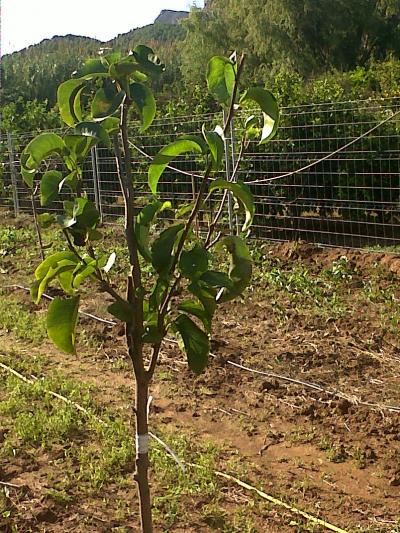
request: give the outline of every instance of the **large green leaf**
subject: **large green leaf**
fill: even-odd
[[[108,69],[103,63],[100,59],[88,59],[80,69],[73,74],[74,78],[80,78],[91,75],[95,77],[97,73],[98,74],[103,75],[108,73]]]
[[[85,279],[89,277],[94,273],[96,272],[96,262],[95,260],[91,261],[92,262],[82,264],[81,268],[76,272],[74,274],[72,285],[73,288],[75,289],[79,288],[81,284]]]
[[[223,162],[224,155],[225,151],[224,141],[220,134],[217,131],[207,132],[204,124],[202,128],[203,135],[209,147],[211,153],[212,159],[212,166],[213,170],[217,171],[221,169]]]
[[[167,202],[154,201],[143,208],[136,217],[135,232],[135,236],[139,251],[145,260],[151,262],[152,258],[149,246],[149,234],[151,225],[157,214],[165,209],[171,208],[171,204],[168,200]]]
[[[240,237],[234,236],[228,236],[221,241],[225,246],[231,255],[231,262],[229,271],[229,275],[233,283],[233,286],[230,290],[226,289],[222,289],[218,295],[217,299],[219,302],[223,302],[231,300],[240,295],[249,284],[251,280],[252,272],[252,262],[250,254],[246,244]]]
[[[273,94],[261,87],[253,87],[246,91],[241,98],[241,102],[251,100],[257,103],[263,112],[264,124],[261,137],[260,144],[263,144],[274,137],[278,128],[279,122],[279,108],[276,100]]]
[[[208,335],[203,331],[187,316],[182,314],[177,317],[174,322],[173,325],[174,330],[180,334],[183,342],[183,348],[186,354],[188,360],[189,368],[197,374],[200,374],[207,366],[210,349],[210,343]]]
[[[248,186],[241,182],[233,183],[227,181],[223,179],[217,179],[210,184],[209,188],[209,192],[219,189],[225,189],[231,191],[238,202],[244,209],[245,213],[245,221],[241,231],[245,231],[251,226],[255,213],[255,208],[254,199],[252,194]]]
[[[79,79],[71,79],[66,81],[59,85],[57,92],[57,100],[61,117],[67,125],[72,127],[82,119],[80,115],[80,101],[81,89],[86,85],[86,80],[78,78]]]
[[[127,79],[133,75],[139,68],[138,64],[134,61],[132,55],[120,61],[113,63],[110,67],[109,74],[115,79],[124,80],[124,86],[126,85]]]
[[[234,288],[233,282],[229,276],[223,272],[210,270],[205,272],[200,276],[199,280],[208,286],[208,287],[217,288],[225,287],[231,290]]]
[[[199,244],[195,244],[191,250],[186,251],[182,251],[179,263],[179,268],[183,276],[191,280],[200,277],[201,274],[207,271],[208,267],[209,254],[205,248]]]
[[[57,297],[50,303],[47,314],[47,330],[49,337],[58,348],[63,351],[69,353],[75,353],[75,332],[78,316],[79,300],[80,300],[79,296],[65,299]]]
[[[35,137],[24,149],[21,159],[21,163],[24,168],[28,170],[37,169],[44,159],[55,153],[60,154],[65,154],[66,146],[62,138],[58,135],[54,133],[42,133]]]
[[[92,116],[94,119],[101,120],[108,117],[113,115],[119,108],[122,104],[126,95],[125,91],[120,91],[112,95],[111,95],[103,88],[98,89],[92,102]]]
[[[158,76],[165,70],[165,66],[154,53],[152,49],[144,45],[137,45],[133,51],[133,55],[138,64],[140,68],[139,70],[144,73],[150,75],[154,76]]]
[[[101,55],[101,62],[107,67],[121,60],[122,55],[121,51],[114,51],[104,55]]]
[[[83,197],[75,198],[72,216],[76,220],[75,224],[77,228],[82,229],[93,229],[99,221],[100,215],[93,201],[92,201],[87,198]]]
[[[236,65],[226,57],[216,56],[211,58],[208,64],[207,81],[209,91],[219,103],[228,106],[231,101],[234,89],[236,76]]]
[[[153,266],[157,272],[161,275],[169,274],[170,269],[173,261],[173,250],[178,233],[185,227],[184,224],[177,224],[171,226],[162,232],[153,244],[151,253]]]
[[[156,195],[158,183],[161,176],[168,164],[175,158],[185,153],[191,152],[204,153],[204,142],[201,137],[193,136],[185,136],[162,148],[154,158],[149,168],[148,175],[149,186],[153,194]]]
[[[196,280],[188,286],[188,290],[200,301],[211,320],[215,312],[216,306],[216,297],[217,293],[215,289],[198,280]]]
[[[33,181],[36,173],[36,169],[29,170],[21,166],[21,174],[23,179],[25,183],[29,188],[33,188]],[[23,153],[21,156],[21,163],[22,161],[22,157]]]
[[[84,135],[69,134],[64,136],[64,141],[70,153],[69,155],[76,161],[83,161],[86,157],[91,148],[95,143],[95,139]]]
[[[212,317],[205,309],[201,303],[194,300],[185,300],[179,304],[178,309],[179,310],[192,315],[200,319],[204,325],[207,332],[211,332],[211,325]]]
[[[59,187],[60,184],[63,179],[63,176],[61,172],[55,170],[51,170],[44,173],[41,179],[40,186],[40,203],[42,207],[47,205],[53,201],[58,197]]]
[[[46,276],[49,269],[56,266],[60,262],[66,260],[71,261],[75,263],[75,265],[79,263],[79,260],[75,253],[68,251],[60,251],[62,252],[57,252],[48,257],[43,261],[40,264],[36,269],[34,275],[36,279],[40,281]]]
[[[153,93],[150,88],[140,83],[132,83],[130,86],[130,96],[135,105],[140,117],[141,125],[140,132],[144,132],[152,123],[156,114],[156,102]]]
[[[31,288],[31,295],[33,298],[35,303],[38,304],[42,296],[48,285],[53,279],[57,277],[61,274],[65,272],[73,272],[76,267],[76,263],[74,261],[65,259],[59,262],[53,267],[49,268],[44,278],[39,281],[34,282]]]
[[[75,125],[76,130],[83,136],[93,137],[94,138],[107,147],[111,146],[110,145],[110,140],[109,135],[105,129],[103,128],[101,124],[94,122],[85,121],[79,123]]]

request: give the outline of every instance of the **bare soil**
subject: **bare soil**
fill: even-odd
[[[245,300],[227,304],[220,308],[214,327],[210,365],[203,375],[195,378],[188,370],[183,357],[175,343],[166,342],[153,389],[152,422],[171,431],[184,431],[214,442],[239,455],[249,464],[247,481],[259,488],[348,531],[398,532],[400,513],[400,341],[398,329],[382,326],[382,307],[366,303],[361,294],[363,283],[371,278],[371,268],[382,267],[382,288],[390,283],[399,287],[400,257],[381,253],[366,253],[342,249],[328,249],[300,243],[264,245],[268,259],[277,260],[283,270],[300,263],[316,275],[345,254],[357,273],[338,290],[345,310],[335,315],[317,308],[294,304],[289,295],[277,302],[268,285],[261,280],[247,295]],[[110,521],[102,496],[65,507],[47,503],[40,497],[56,459],[39,452],[36,457],[29,456],[0,464],[0,480],[28,488],[15,494],[14,500],[21,512],[17,531],[63,532],[76,531],[110,532],[123,525],[126,531],[138,531],[135,527]],[[101,402],[121,407],[127,402],[120,392],[121,386],[134,387],[128,370],[111,368],[109,363],[125,359],[125,352],[121,325],[104,325],[83,317],[82,325],[101,341],[102,348],[92,355],[73,359],[46,345],[55,366],[68,374],[94,383],[102,388]],[[302,531],[289,511],[270,505],[268,513],[257,517],[259,532],[285,532]],[[201,521],[198,509],[203,505],[200,495],[198,501],[188,501],[193,507],[192,521],[174,526],[170,531],[203,532],[223,530]],[[3,331],[0,337],[3,349],[28,349]],[[256,495],[227,482],[237,498],[258,499]],[[104,301],[90,300],[85,310],[100,313],[104,308]],[[114,487],[115,493],[134,498],[135,490],[133,484],[122,489]],[[93,517],[92,525],[81,526],[82,516]],[[231,363],[269,374],[258,374]],[[235,499],[230,498],[227,505],[234,509]],[[283,315],[276,310],[286,303]],[[304,383],[291,383],[287,377]],[[14,531],[5,525],[3,531]]]

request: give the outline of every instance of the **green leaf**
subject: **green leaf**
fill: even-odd
[[[205,139],[210,149],[211,154],[212,158],[212,169],[216,171],[220,170],[222,167],[225,150],[224,141],[220,134],[215,131],[211,132],[207,132],[205,129],[205,125],[203,123],[202,131]]]
[[[173,262],[173,256],[172,254],[177,235],[185,226],[182,224],[177,224],[171,226],[162,232],[153,244],[151,253],[153,266],[160,275],[168,274]]]
[[[122,55],[120,51],[115,51],[108,54],[104,55],[101,56],[101,61],[104,65],[108,67],[114,63],[120,60]]]
[[[199,244],[195,244],[195,246],[190,250],[186,251],[182,251],[179,263],[179,268],[183,276],[191,280],[199,277],[203,273],[207,271],[208,267],[209,254],[205,248]]]
[[[216,303],[216,290],[206,285],[200,281],[196,280],[189,285],[188,289],[192,294],[198,298],[211,320],[215,312],[217,304]]]
[[[66,259],[60,261],[55,265],[51,267],[47,270],[46,274],[38,283],[35,299],[35,303],[38,304],[41,298],[49,283],[56,277],[58,277],[60,273],[67,271],[73,272],[76,267],[75,261]],[[36,283],[33,284],[36,285]]]
[[[79,287],[84,280],[89,277],[95,272],[96,272],[96,267],[94,259],[93,261],[88,264],[83,264],[81,269],[76,272],[73,279],[72,286],[75,289],[79,288]]]
[[[58,348],[63,351],[69,353],[75,353],[75,332],[78,316],[79,300],[80,300],[79,296],[65,299],[57,297],[50,303],[47,314],[47,330],[49,337]]]
[[[128,323],[132,323],[133,319],[133,309],[128,302],[123,302],[119,301],[112,304],[107,307],[107,311],[119,320]]]
[[[158,329],[156,315],[154,321],[150,323],[146,323],[144,327],[144,332],[142,336],[143,343],[157,344],[161,342],[164,336],[163,332]]]
[[[156,114],[156,102],[152,91],[146,86],[140,83],[132,83],[130,86],[130,96],[135,105],[140,117],[141,123],[140,133],[144,132],[152,123]]]
[[[120,121],[118,117],[107,117],[101,124],[102,126],[110,136],[113,135],[119,131],[119,129]]]
[[[207,334],[200,329],[190,318],[182,314],[177,317],[174,322],[173,325],[174,330],[180,334],[183,342],[183,347],[187,357],[189,366],[190,369],[197,374],[200,374],[207,366],[210,349],[210,342]]]
[[[134,74],[139,68],[138,64],[134,61],[132,56],[125,58],[121,61],[115,62],[111,65],[109,71],[110,75],[115,79],[120,80],[126,80]]]
[[[76,115],[80,115],[80,97],[81,91],[86,83],[86,80],[82,79],[70,79],[59,85],[57,92],[57,100],[61,117],[68,126],[72,127],[82,119]]]
[[[240,102],[251,100],[257,103],[263,112],[264,122],[260,143],[263,144],[274,137],[277,131],[279,123],[279,108],[276,100],[273,94],[261,87],[253,87],[246,91],[241,98]]]
[[[158,183],[161,176],[168,164],[176,157],[185,153],[192,152],[203,153],[204,149],[204,141],[199,137],[193,136],[189,137],[185,136],[162,148],[154,158],[149,168],[148,175],[149,186],[153,194],[156,195]]]
[[[90,75],[94,76],[97,74],[108,74],[108,69],[103,63],[100,59],[87,59],[81,69],[73,73],[74,78],[81,78]]]
[[[145,302],[145,307],[147,305],[147,310],[150,315],[157,314],[158,309],[161,303],[163,295],[168,287],[168,282],[160,276],[154,285],[149,297],[148,302]]]
[[[114,114],[119,108],[122,104],[126,95],[125,91],[119,91],[114,95],[110,97],[110,96],[103,87],[96,92],[96,93],[91,105],[92,113],[92,117],[95,119],[103,119],[108,117]]]
[[[187,213],[192,212],[193,209],[195,205],[195,202],[190,202],[192,203],[184,204],[180,207],[180,208],[176,210],[175,217],[177,219],[179,219],[185,216]]]
[[[254,199],[252,194],[248,186],[241,182],[233,183],[227,181],[223,179],[217,179],[210,184],[209,189],[210,193],[217,189],[226,189],[231,191],[238,202],[245,210],[245,221],[241,231],[245,231],[251,226],[255,213],[255,208]]]
[[[76,161],[83,161],[86,157],[91,148],[94,144],[94,139],[83,135],[71,135],[69,134],[64,136],[64,141],[66,146],[70,153],[70,156]]]
[[[250,254],[246,244],[240,237],[234,236],[228,236],[221,241],[225,246],[231,255],[231,261],[229,275],[233,283],[232,289],[222,289],[217,297],[217,302],[225,302],[231,300],[240,295],[250,283],[252,274],[252,262]]]
[[[76,129],[81,135],[95,138],[105,146],[108,147],[110,146],[110,140],[109,135],[105,129],[98,123],[92,122],[81,122],[76,125]]]
[[[57,221],[56,217],[54,214],[48,213],[42,213],[38,215],[38,220],[40,227],[44,229],[48,228]]]
[[[219,103],[228,106],[231,101],[234,89],[236,76],[236,65],[231,61],[225,57],[215,56],[208,62],[207,81],[209,91]]]
[[[210,270],[205,272],[200,276],[199,280],[205,283],[208,287],[219,288],[224,287],[233,290],[234,286],[233,282],[229,276],[223,272]]]
[[[46,206],[57,198],[59,190],[59,185],[63,179],[63,176],[61,172],[55,170],[51,170],[44,173],[41,179],[40,186],[40,203],[42,207]]]
[[[33,169],[37,169],[43,160],[54,153],[62,154],[66,151],[66,146],[63,140],[59,135],[52,133],[42,133],[36,137],[27,145],[23,151],[23,155],[21,158],[22,167],[29,171]]]
[[[139,251],[143,258],[149,262],[152,260],[151,253],[149,246],[149,234],[151,225],[156,215],[163,210],[171,208],[171,203],[168,201],[163,203],[159,201],[154,201],[143,208],[136,217],[135,232],[135,236]]]
[[[60,284],[63,290],[68,294],[73,295],[75,291],[72,285],[74,279],[73,270],[64,270],[57,273],[57,277]]]
[[[193,300],[185,300],[179,304],[178,309],[179,310],[192,315],[200,319],[204,325],[207,332],[211,332],[211,321],[212,317],[204,308],[202,304]]]
[[[25,183],[29,188],[33,188],[33,181],[36,173],[36,169],[30,170],[27,169],[22,166],[21,167],[21,174]],[[23,153],[21,156],[21,160],[22,158],[22,157]]]
[[[80,229],[93,229],[100,220],[100,215],[93,201],[83,197],[80,197],[75,199],[72,216],[76,221],[76,227]]]
[[[71,261],[78,265],[79,261],[76,254],[70,251],[62,251],[53,254],[45,259],[36,269],[34,275],[36,279],[40,281],[46,276],[49,269],[55,267],[59,262],[64,260]]]
[[[144,45],[137,45],[133,51],[133,55],[137,62],[140,68],[139,70],[144,73],[149,75],[158,76],[165,70],[165,66],[154,53],[152,49]]]

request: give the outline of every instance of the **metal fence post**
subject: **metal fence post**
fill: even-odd
[[[91,149],[92,169],[94,188],[95,203],[96,207],[99,212],[100,216],[100,221],[103,222],[103,215],[101,199],[101,195],[99,177],[99,171],[98,156],[97,145]]]
[[[15,165],[14,148],[12,136],[10,132],[7,132],[8,149],[9,155],[10,172],[12,187],[13,194],[14,216],[17,218],[19,214],[19,202],[17,184],[17,173]]]
[[[226,180],[229,181],[231,177],[232,167],[232,160],[229,153],[230,148],[230,144],[228,139],[225,135],[224,141],[225,155],[225,166]],[[233,199],[232,194],[229,190],[227,195],[228,203],[228,221],[230,234],[233,235],[234,233],[233,210]],[[227,112],[224,108],[223,113],[223,122],[225,125],[227,118]]]

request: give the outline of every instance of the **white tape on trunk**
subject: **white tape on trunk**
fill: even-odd
[[[149,434],[139,435],[137,433],[136,438],[136,449],[138,454],[147,454],[149,450],[149,442],[150,436]]]

